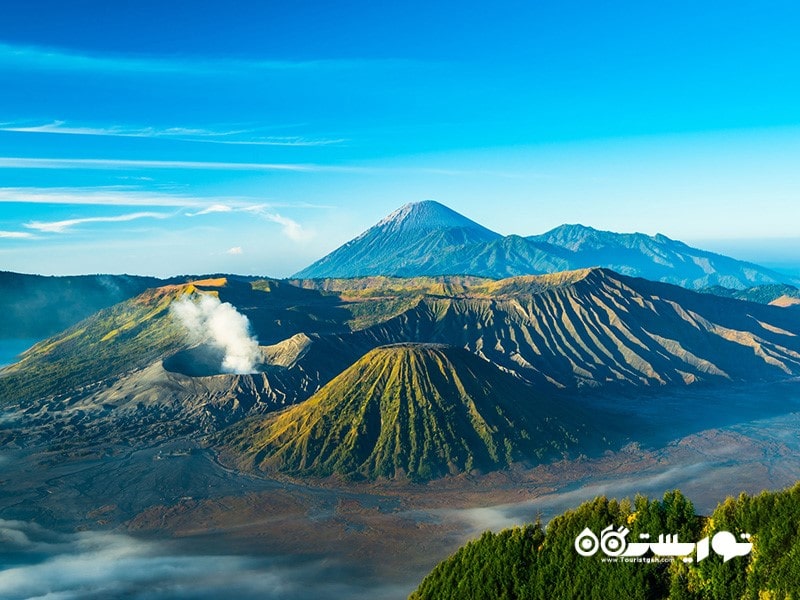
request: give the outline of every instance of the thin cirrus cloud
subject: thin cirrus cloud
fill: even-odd
[[[299,223],[291,219],[276,213],[266,211],[262,211],[256,214],[259,214],[268,221],[276,223],[280,225],[284,235],[294,241],[305,241],[311,239],[314,234],[300,225]]]
[[[404,59],[329,59],[300,61],[227,58],[223,59],[195,59],[170,57],[118,55],[106,53],[80,53],[36,46],[25,46],[0,43],[0,68],[13,68],[67,71],[125,73],[161,75],[180,75],[211,76],[245,74],[256,72],[315,71],[325,70],[334,71],[359,69],[373,67],[383,69],[390,68],[418,69],[425,63]]]
[[[215,204],[194,213],[184,213],[189,217],[194,217],[217,213],[246,212],[260,217],[270,222],[280,225],[282,233],[290,239],[297,242],[306,241],[314,237],[314,232],[304,228],[301,224],[294,220],[271,210],[271,206],[262,204],[255,205],[234,207],[226,204]],[[233,248],[227,252],[233,254],[237,252],[232,252]]]
[[[193,217],[216,213],[226,213],[231,212],[235,209],[232,206],[224,204],[214,204],[195,212],[188,212],[184,214],[189,217]]]
[[[275,204],[254,203],[253,199],[231,198],[205,198],[145,192],[112,186],[96,188],[0,188],[0,203],[35,204],[45,204],[147,207],[175,207],[179,212],[140,211],[113,216],[91,216],[54,221],[30,221],[22,225],[26,228],[43,233],[66,233],[83,224],[96,223],[113,223],[126,222],[144,218],[166,219],[181,214],[190,218],[229,213],[250,213],[281,226],[282,234],[294,241],[306,241],[313,237],[313,232],[303,227],[300,223],[275,211],[278,207],[287,206],[294,208],[324,209],[330,206],[303,203]],[[0,238],[35,239],[37,235],[24,231],[0,231]]]
[[[371,172],[372,169],[362,167],[323,165],[311,163],[256,163],[222,162],[116,159],[71,158],[0,157],[0,168],[27,169],[114,169],[118,170],[133,169],[213,170],[222,171],[282,171],[305,172]]]
[[[0,238],[9,239],[31,239],[35,238],[35,235],[29,232],[11,231],[0,230]]]
[[[170,214],[151,212],[138,212],[134,213],[105,217],[88,217],[78,218],[56,221],[31,221],[24,224],[26,228],[45,233],[65,233],[77,226],[89,223],[108,223],[127,222],[144,218],[161,219],[169,218]]]
[[[196,211],[186,213],[187,217],[214,213],[229,212],[233,210],[268,206],[253,198],[216,196],[206,197],[181,194],[170,191],[148,191],[126,186],[93,186],[85,187],[0,187],[0,203],[39,204],[124,206],[135,207],[173,207]],[[285,207],[311,209],[331,209],[330,205],[307,203],[302,202],[278,203],[272,202],[268,205],[274,208]]]
[[[174,214],[154,212],[137,212],[122,215],[97,217],[85,217],[54,221],[31,221],[24,223],[24,227],[43,233],[68,233],[78,226],[93,223],[113,223],[128,222],[145,218],[158,219],[165,219],[174,216]],[[297,242],[310,240],[314,233],[306,229],[299,223],[292,219],[268,210],[263,206],[254,206],[236,209],[223,205],[212,205],[208,209],[193,213],[185,213],[188,217],[235,211],[240,212],[249,212],[281,226],[282,233],[290,239]],[[5,232],[10,235],[1,237],[32,237],[19,232]],[[239,252],[228,252],[232,254],[241,253],[241,248]]]
[[[67,135],[159,139],[171,139],[190,142],[235,145],[300,147],[312,147],[338,145],[348,141],[343,138],[312,138],[301,136],[256,136],[254,129],[220,130],[202,128],[176,127],[165,128],[145,127],[140,128],[116,126],[105,127],[71,126],[64,121],[54,121],[49,123],[34,125],[26,125],[11,123],[0,124],[0,131],[10,132]]]
[[[0,168],[16,169],[68,170],[72,169],[95,170],[188,170],[258,172],[336,173],[347,174],[409,173],[418,174],[429,174],[456,177],[482,175],[506,178],[519,178],[529,176],[544,179],[547,175],[467,169],[462,170],[422,168],[414,166],[375,166],[303,163],[267,163],[133,159],[75,158],[39,157],[7,157],[0,157]]]
[[[169,193],[152,192],[133,189],[123,186],[96,186],[94,187],[74,187],[66,188],[52,187],[48,188],[34,187],[12,187],[0,188],[0,203],[41,204],[96,205],[113,206],[176,207],[203,207],[214,201],[205,198]]]

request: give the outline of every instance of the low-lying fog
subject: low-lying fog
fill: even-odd
[[[255,557],[192,553],[174,543],[146,541],[118,533],[100,532],[57,533],[32,523],[0,519],[0,558],[3,568],[0,572],[0,597],[6,600],[104,600],[111,599],[160,600],[245,600],[347,598],[363,599],[404,597],[408,591],[349,573],[334,559],[303,560],[292,557]]]

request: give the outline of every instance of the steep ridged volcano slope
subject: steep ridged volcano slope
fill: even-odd
[[[279,470],[290,474],[324,476],[336,474],[347,476],[424,479],[476,469],[491,470],[522,460],[536,461],[569,450],[585,430],[575,413],[557,405],[519,380],[464,349],[426,345],[398,345],[374,349],[326,385],[309,400],[280,413],[245,424],[223,437],[225,447],[236,456],[240,466]]]
[[[309,365],[298,364],[311,344],[309,335],[350,332],[356,324],[382,322],[414,304],[413,298],[429,290],[445,291],[450,283],[420,281],[420,288],[399,301],[384,296],[348,301],[335,294],[322,293],[275,280],[253,280],[234,277],[213,277],[182,284],[163,286],[146,291],[136,297],[100,311],[59,334],[34,346],[15,364],[0,370],[0,407],[21,419],[25,428],[0,428],[0,443],[30,444],[39,441],[79,444],[81,440],[158,439],[180,432],[202,433],[217,430],[250,414],[261,414],[307,398],[345,367],[336,356],[322,356]],[[255,363],[251,372],[227,373],[223,367],[225,351],[208,340],[209,330],[190,332],[172,310],[176,303],[200,302],[202,298],[215,298],[248,319],[251,336],[261,345],[256,351],[264,361]]]
[[[560,387],[614,384],[653,385],[702,381],[745,381],[779,379],[800,374],[800,319],[795,311],[690,292],[680,287],[622,276],[602,268],[549,275],[514,278],[473,287],[458,297],[424,296],[414,307],[385,322],[345,336],[321,336],[313,342],[320,347],[307,353],[306,360],[313,361],[316,355],[336,355],[349,364],[358,354],[380,345],[405,341],[449,344],[465,348],[519,374],[532,383],[548,382]]]

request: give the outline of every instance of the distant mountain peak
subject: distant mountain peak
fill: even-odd
[[[609,239],[630,238],[644,238],[664,242],[673,242],[676,241],[663,234],[659,233],[652,235],[640,232],[623,233],[600,229],[578,223],[574,224],[562,224],[539,236],[529,236],[535,238],[541,238],[547,236],[555,238],[560,236],[562,238],[597,238],[608,237]]]
[[[440,257],[450,255],[454,250],[463,252],[464,248],[479,247],[503,238],[500,234],[494,232],[436,201],[427,200],[407,204],[396,210],[359,235],[308,267],[296,273],[293,277],[304,278],[350,277],[378,274],[409,276],[424,273],[426,268],[432,268],[437,274],[457,274],[452,272],[439,272],[438,263]]]
[[[406,204],[393,212],[378,222],[374,227],[396,231],[441,230],[455,228],[461,228],[472,229],[484,232],[490,236],[499,236],[499,235],[444,205],[434,200],[424,200]]]
[[[569,224],[565,223],[553,229],[549,233],[559,232],[570,233],[583,233],[598,232],[601,231],[593,227],[584,225],[579,223]]]
[[[660,246],[664,249],[669,248],[693,250],[684,243],[672,239],[660,233],[653,235],[640,232],[626,233],[619,233],[606,230],[598,229],[580,224],[563,224],[541,235],[529,236],[527,240],[549,243],[564,248],[573,252],[618,249],[642,249],[647,246],[651,247]]]
[[[601,266],[626,275],[668,282],[695,289],[716,285],[739,289],[765,284],[797,284],[796,280],[756,265],[695,248],[661,234],[617,233],[579,224],[564,224],[538,236],[501,236],[432,199],[404,205],[358,236],[294,275],[298,278],[345,278],[380,275],[407,277],[420,276],[464,275],[502,279],[510,276],[539,274]]]

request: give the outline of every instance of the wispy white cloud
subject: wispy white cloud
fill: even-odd
[[[78,218],[56,221],[31,221],[24,224],[26,228],[48,233],[63,233],[68,231],[78,225],[89,223],[105,223],[126,222],[144,218],[163,219],[167,218],[172,215],[163,213],[149,212],[138,212],[134,213],[104,217],[88,217]]]
[[[281,225],[282,233],[292,240],[297,242],[306,241],[312,238],[314,233],[306,229],[299,223],[291,219],[274,212],[264,211],[257,213],[267,220]]]
[[[216,204],[195,213],[186,213],[186,215],[191,217],[215,213],[238,212],[246,212],[260,217],[266,220],[277,224],[281,226],[282,233],[295,242],[306,241],[314,237],[314,232],[305,228],[298,222],[274,211],[274,207],[266,204],[256,204],[248,206],[241,206],[235,207],[223,204]]]
[[[7,123],[0,124],[0,131],[30,133],[114,137],[149,138],[172,139],[183,141],[232,145],[276,146],[295,147],[311,147],[336,145],[348,141],[343,138],[328,139],[324,138],[313,138],[302,136],[257,136],[257,130],[251,129],[232,130],[180,127],[163,128],[145,127],[141,128],[116,126],[103,127],[81,126],[72,126],[63,121],[54,121],[49,123],[30,125]]]
[[[249,213],[259,215],[271,206],[263,203],[259,204],[253,204],[249,206],[243,207],[240,209]]]
[[[196,212],[189,212],[185,215],[191,217],[199,216],[216,213],[224,213],[231,212],[235,209],[231,206],[226,204],[213,204],[205,208]]]
[[[129,180],[141,182],[150,182],[155,180],[151,177],[145,176],[119,176],[118,179],[123,180]]]
[[[486,176],[506,178],[520,178],[528,175],[518,173],[497,171],[437,169],[412,165],[380,165],[376,166],[323,164],[315,163],[268,163],[164,160],[128,159],[9,157],[0,157],[0,168],[19,169],[54,169],[119,170],[143,170],[154,169],[226,171],[325,173],[376,174],[381,173],[408,174],[429,174],[452,177],[463,177]],[[542,178],[542,175],[535,174],[530,177]]]
[[[331,59],[302,61],[243,59],[234,58],[216,59],[187,58],[138,55],[118,55],[106,53],[82,53],[42,47],[0,44],[0,66],[32,69],[69,71],[110,72],[114,73],[131,72],[136,74],[171,75],[175,74],[205,76],[214,75],[232,75],[257,72],[304,71],[333,71],[372,68],[418,69],[429,63],[404,59]]]
[[[181,214],[190,218],[219,214],[246,212],[280,225],[282,233],[291,240],[299,242],[313,238],[314,233],[295,220],[281,214],[275,210],[283,206],[295,208],[330,208],[306,203],[288,204],[255,202],[251,199],[241,198],[202,198],[178,195],[160,194],[111,187],[104,188],[0,188],[0,203],[39,203],[144,207],[175,207],[179,212],[140,211],[112,216],[90,216],[54,221],[44,221],[36,220],[23,223],[25,228],[44,233],[65,233],[80,225],[91,223],[106,223],[125,222],[144,218],[163,219]],[[34,234],[28,232],[0,231],[0,237],[13,238],[34,238]]]
[[[324,165],[309,163],[253,163],[152,160],[118,159],[64,158],[0,157],[0,168],[31,169],[158,169],[193,170],[253,171],[333,172],[372,172],[373,169],[363,167]]]
[[[203,197],[171,192],[148,191],[129,186],[93,186],[85,187],[0,187],[0,203],[53,204],[124,206],[149,207],[178,207],[186,209],[192,208],[198,212],[187,213],[187,217],[216,212],[225,212],[236,209],[259,210],[268,206],[275,208],[287,207],[309,209],[330,209],[335,207],[329,205],[301,202],[270,202],[266,205],[263,200],[245,196],[229,197],[221,196]]]
[[[238,246],[237,247],[233,247],[229,248],[226,252],[226,254],[233,255],[239,255],[243,254],[243,250],[242,247]]]
[[[31,239],[35,237],[35,235],[29,232],[9,231],[0,230],[0,238],[21,239]]]
[[[226,140],[222,139],[212,140],[189,140],[192,141],[204,141],[214,143],[232,145],[278,146],[289,147],[309,147],[330,146],[342,144],[348,141],[346,138],[310,138],[299,136],[272,136],[266,138],[251,140]]]
[[[238,135],[249,132],[245,130],[234,130],[216,131],[207,129],[178,127],[158,129],[153,127],[135,128],[127,128],[116,126],[105,127],[71,126],[64,121],[56,121],[35,125],[26,125],[11,123],[0,123],[0,131],[31,133],[43,133],[73,135],[86,135],[124,137],[212,137],[216,136],[220,137]]]
[[[162,193],[138,190],[127,186],[98,186],[96,187],[73,187],[67,188],[53,187],[49,188],[31,187],[14,187],[0,188],[0,203],[57,204],[123,206],[204,207],[219,201],[218,199],[210,199],[170,193]]]

